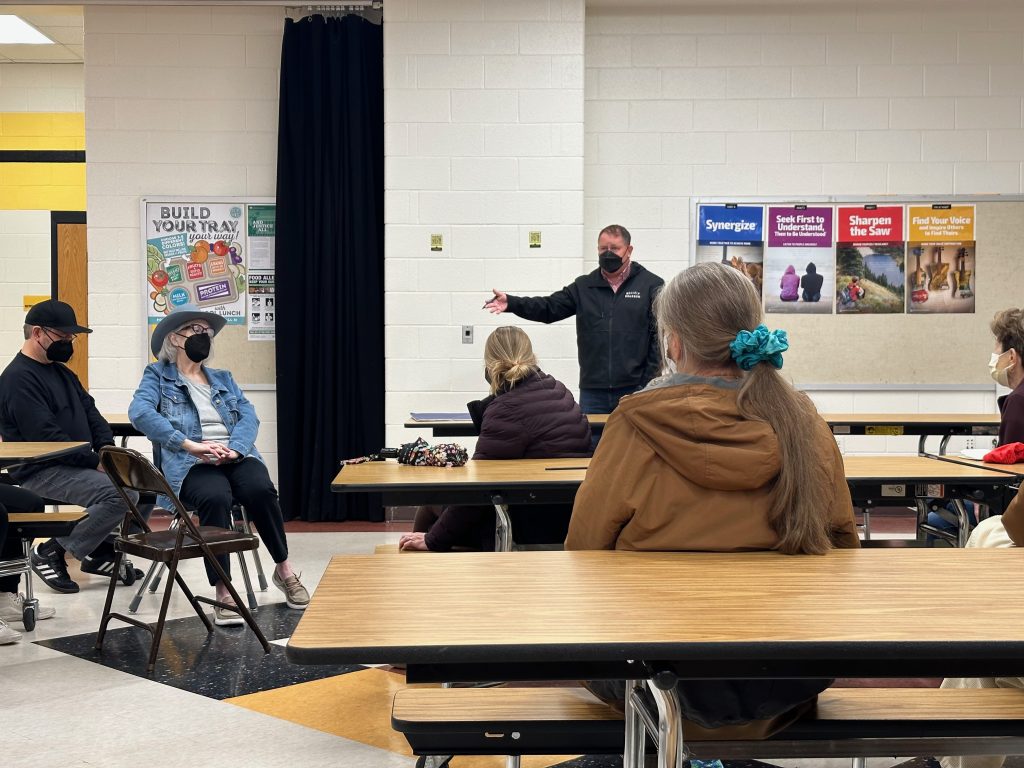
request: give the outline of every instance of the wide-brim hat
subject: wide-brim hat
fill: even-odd
[[[220,315],[202,310],[190,305],[184,305],[171,312],[159,322],[154,330],[151,340],[151,350],[154,357],[158,356],[164,340],[168,334],[189,323],[196,320],[203,320],[209,324],[215,337],[226,324],[226,318]]]

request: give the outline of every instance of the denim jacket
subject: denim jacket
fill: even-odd
[[[161,469],[172,489],[177,495],[188,472],[199,460],[182,448],[184,440],[202,441],[202,429],[198,411],[191,398],[190,393],[175,364],[159,361],[147,366],[129,408],[128,415],[132,424],[161,448]],[[230,436],[228,446],[244,457],[252,457],[263,460],[254,446],[260,423],[254,408],[237,385],[229,371],[203,367],[212,391],[212,402],[227,428]]]

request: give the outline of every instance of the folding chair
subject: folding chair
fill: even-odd
[[[190,515],[160,472],[142,454],[130,449],[108,446],[100,450],[101,464],[125,503],[127,511],[115,544],[115,567],[112,573],[95,646],[98,651],[101,647],[111,618],[148,630],[153,636],[146,673],[153,671],[162,635],[173,584],[177,583],[209,632],[213,633],[213,626],[201,607],[200,602],[237,612],[258,638],[266,653],[270,653],[270,645],[217,560],[216,556],[256,549],[260,543],[257,537],[232,530],[210,526],[196,526]],[[126,554],[167,564],[169,573],[156,626],[119,613],[110,612],[120,563]],[[235,602],[234,606],[204,597],[193,595],[178,572],[179,560],[203,557],[217,574]],[[152,531],[125,489],[164,495],[171,500],[177,525],[174,530]],[[142,533],[127,533],[135,525]]]
[[[143,596],[147,589],[151,594],[156,593],[162,580],[165,564],[154,562],[147,571],[128,608],[129,613],[133,614],[137,612]],[[254,535],[252,527],[244,507],[241,503],[233,502],[230,514],[233,529],[245,534]],[[247,563],[243,551],[236,552],[245,587],[247,601],[250,611],[257,612],[258,608]],[[268,585],[258,549],[251,550],[257,574],[260,591],[264,592],[268,591]],[[159,469],[161,465],[161,449],[160,444],[153,442],[153,464]],[[177,526],[174,520],[171,526]]]
[[[152,594],[156,593],[162,580],[166,564],[154,562],[146,572],[129,606],[129,613],[136,613],[146,590]],[[236,553],[242,575],[248,607],[254,613],[259,611],[244,550]],[[254,535],[252,527],[244,508],[241,504],[233,503],[231,511],[231,523],[234,530],[249,535]],[[265,592],[269,590],[258,549],[253,549],[252,554],[255,563],[260,591]],[[171,522],[172,529],[177,527],[177,518]]]

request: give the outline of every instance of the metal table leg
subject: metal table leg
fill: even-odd
[[[665,688],[660,687],[665,683],[659,675],[648,681],[648,687],[654,698],[659,712],[658,735],[658,768],[682,768],[685,764],[685,756],[680,703],[675,689],[674,676],[667,675],[663,677],[673,678],[672,684]]]
[[[508,506],[500,495],[494,495],[492,501],[496,516],[495,520],[496,524],[495,537],[495,551],[500,552],[508,552],[512,550],[512,535],[510,518],[508,512]]]
[[[646,732],[650,732],[655,737],[657,733],[657,727],[652,721],[640,696],[644,685],[643,680],[626,680],[625,707],[625,738],[623,760],[623,768],[643,768],[645,755]]]

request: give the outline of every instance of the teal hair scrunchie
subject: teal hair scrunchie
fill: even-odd
[[[788,350],[789,346],[786,332],[781,330],[769,331],[765,324],[760,324],[753,331],[741,330],[730,344],[731,355],[742,370],[749,371],[760,362],[768,362],[777,369],[781,369],[783,365],[782,352]]]

